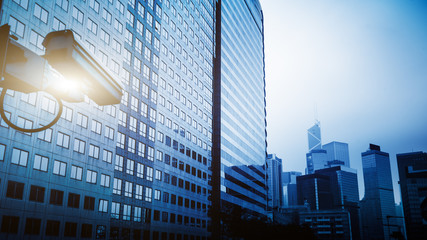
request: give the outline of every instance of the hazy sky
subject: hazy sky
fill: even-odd
[[[275,153],[283,159],[284,171],[304,171],[306,166],[305,155],[307,151],[307,129],[313,125],[316,117],[321,122],[322,144],[332,141],[345,142],[349,144],[351,166],[358,170],[360,197],[364,195],[361,154],[368,149],[370,143],[380,145],[382,150],[390,154],[396,202],[400,202],[396,157],[396,153],[416,151],[427,151],[427,1],[418,0],[260,0],[264,14],[265,37],[268,153]]]

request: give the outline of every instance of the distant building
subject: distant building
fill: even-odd
[[[303,174],[300,172],[290,171],[292,172],[283,172],[282,175],[283,196],[283,206],[285,207],[294,206],[298,204],[297,201],[297,186],[296,177],[300,176]]]
[[[360,219],[359,200],[359,196],[357,174],[356,170],[346,167],[342,166],[339,166],[318,170],[314,173],[319,174],[326,175],[330,177],[330,183],[331,191],[333,198],[333,209],[344,209],[349,212],[351,221],[352,239],[355,240],[361,239],[360,232]]]
[[[316,149],[321,149],[321,137],[320,126],[320,122],[316,121],[316,122],[311,128],[307,130],[308,138],[308,148],[309,152]]]
[[[267,180],[268,192],[267,197],[268,201],[267,206],[268,204],[268,210],[274,209],[282,207],[283,199],[282,175],[282,159],[278,158],[275,154],[268,154],[266,162],[266,168]]]
[[[312,174],[297,177],[298,205],[309,205],[310,210],[324,210],[333,208],[333,196],[331,190],[331,184],[329,176],[316,173]]]
[[[322,150],[323,149],[327,151],[327,157],[326,161],[328,166],[331,167],[339,165],[343,165],[347,167],[350,167],[349,154],[348,144],[346,143],[338,142],[334,141],[329,143],[322,146]]]
[[[425,239],[427,235],[427,153],[421,152],[414,152],[412,153],[397,154],[397,160],[400,182],[400,186],[402,198],[403,210],[405,218],[407,236],[408,240],[417,239]]]
[[[313,173],[317,170],[327,167],[327,151],[322,149],[315,149],[306,154],[307,169],[306,167],[306,174],[311,174]]]
[[[361,203],[362,229],[363,235],[363,239],[369,240],[372,239],[390,239],[389,235],[390,231],[390,225],[395,223],[395,219],[389,217],[395,215],[395,207],[394,198],[390,165],[389,154],[381,151],[380,147],[371,143],[368,151],[362,153],[362,160],[364,180],[365,190],[365,195]]]
[[[301,225],[308,225],[314,232],[318,240],[348,240],[352,239],[351,236],[350,217],[349,213],[345,210],[326,210],[322,211],[316,211],[300,212],[299,221]]]

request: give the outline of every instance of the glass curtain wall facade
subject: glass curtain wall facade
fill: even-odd
[[[124,89],[121,105],[101,107],[88,100],[78,104],[66,104],[62,118],[52,129],[38,134],[27,135],[13,130],[1,122],[0,150],[3,154],[0,161],[2,238],[22,238],[27,234],[47,238],[86,238],[125,239],[129,238],[176,239],[205,239],[210,236],[207,230],[211,171],[212,105],[214,2],[207,0],[149,0],[69,1],[65,0],[47,1],[25,1],[12,0],[3,2],[2,24],[9,23],[19,42],[39,54],[44,52],[41,42],[47,33],[54,30],[71,29],[87,49],[122,82]],[[27,95],[8,91],[5,106],[13,120],[26,127],[46,124],[56,111],[54,99],[41,93]],[[25,112],[34,114],[21,117]]]
[[[362,160],[364,180],[365,190],[365,195],[360,205],[361,207],[362,225],[363,239],[390,239],[389,235],[390,225],[394,223],[395,219],[388,219],[387,216],[395,216],[395,208],[390,165],[389,154],[381,151],[379,146],[370,144],[370,149],[367,151],[362,153]]]
[[[265,84],[264,61],[264,43],[263,14],[258,0],[235,1],[227,0],[219,0],[217,4],[216,18],[217,22],[216,29],[216,51],[214,69],[214,108],[213,167],[213,230],[214,234],[220,231],[218,215],[221,211],[230,213],[234,208],[241,208],[245,214],[265,216],[266,212],[266,188],[265,183],[266,137]]]
[[[423,152],[413,152],[409,153],[396,154],[399,174],[403,210],[406,227],[407,239],[421,239],[427,235],[427,157],[427,153]],[[392,229],[395,231],[404,232],[404,229]],[[400,214],[396,214],[396,218],[400,218]]]

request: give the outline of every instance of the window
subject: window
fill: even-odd
[[[55,174],[61,176],[65,176],[66,174],[66,165],[68,165],[64,162],[60,162],[62,161],[55,160],[54,163],[53,174]]]
[[[123,171],[123,156],[117,155],[116,154],[115,165],[115,170],[122,171]]]
[[[131,97],[131,110],[136,111],[134,112],[138,112],[138,99],[136,97],[132,96]]]
[[[148,145],[148,150],[147,159],[151,161],[154,161],[154,148],[153,148],[149,146]]]
[[[108,212],[108,200],[100,199],[99,202],[98,211],[100,212],[104,212],[104,213]]]
[[[114,140],[114,129],[108,126],[106,126],[105,129],[105,137],[109,139]]]
[[[18,233],[19,221],[19,217],[15,216],[8,216],[4,215],[2,218],[1,232],[8,233],[16,234]]]
[[[27,218],[26,221],[24,234],[35,235],[39,235],[40,233],[41,219],[29,218]]]
[[[111,215],[112,219],[113,218],[119,219],[120,205],[120,203],[114,202],[112,202]]]
[[[123,149],[124,149],[125,139],[125,135],[123,133],[119,132],[118,133],[117,143],[116,146]]]
[[[123,220],[130,220],[131,210],[131,206],[129,205],[124,204],[123,209]]]
[[[131,116],[130,115],[129,122],[129,129],[134,132],[136,132],[137,124],[137,119]]]
[[[126,197],[130,197],[131,199],[132,195],[132,186],[133,186],[132,182],[125,181],[125,189],[124,196]]]
[[[86,196],[85,195],[84,202],[84,208],[85,210],[89,210],[94,211],[95,205],[95,199],[94,197]]]
[[[152,108],[150,108],[150,121],[155,122],[156,122],[156,118],[157,114],[156,110]]]
[[[141,136],[146,137],[147,127],[147,125],[145,123],[141,122],[140,121],[139,133]]]
[[[154,199],[158,201],[160,201],[161,197],[161,193],[159,189],[158,191],[157,188],[154,193],[155,193]]]
[[[83,19],[84,15],[82,11],[81,11],[76,7],[74,5],[73,12],[73,17],[75,20],[81,24],[83,24]]]
[[[113,189],[113,194],[121,195],[122,184],[122,180],[117,178],[114,178]]]
[[[157,160],[159,161],[163,161],[163,152],[162,152],[158,150],[157,151]]]
[[[0,161],[4,161],[5,152],[6,148],[6,146],[2,144],[0,144]]]
[[[85,141],[75,138],[74,145],[74,151],[75,151],[79,153],[84,154],[85,152]]]
[[[149,140],[154,142],[155,140],[155,129],[151,127],[149,127]]]
[[[134,161],[129,159],[127,159],[126,173],[130,175],[133,175],[134,169]]]
[[[59,236],[60,225],[60,221],[48,220],[46,222],[46,236]]]
[[[102,13],[102,17],[107,23],[111,24],[112,20],[112,16],[111,13],[104,8]]]
[[[63,111],[61,115],[61,119],[62,118],[66,120],[71,122],[72,121],[72,117],[73,111],[71,108],[64,106],[63,107]]]
[[[43,187],[32,185],[31,184],[29,200],[32,201],[43,203],[44,202],[45,188]]]
[[[89,147],[89,151],[88,155],[91,157],[96,158],[94,159],[99,159],[99,154],[100,148],[97,146],[90,144]]]
[[[16,35],[22,38],[24,37],[25,29],[25,25],[23,23],[12,16],[10,16],[9,20],[9,24],[11,27],[10,26],[10,31]]]
[[[148,113],[148,105],[143,102],[141,102],[141,114],[143,117],[147,117]]]
[[[19,149],[13,148],[12,156],[11,161],[12,164],[14,164],[26,167],[27,166],[28,156],[29,153],[26,151]]]
[[[88,18],[87,25],[87,29],[94,34],[97,35],[98,26],[92,19]]]
[[[134,184],[136,185],[135,190],[135,199],[142,200],[143,188],[143,186],[142,185]]]
[[[60,7],[62,9],[67,12],[68,11],[68,7],[69,1],[67,0],[56,0],[56,5]]]
[[[162,171],[158,170],[156,170],[155,173],[155,179],[161,181],[162,179]]]
[[[87,169],[86,182],[94,184],[96,184],[97,180],[97,173],[96,171],[88,170]]]
[[[145,190],[145,198],[144,200],[148,202],[151,202],[152,200],[152,188],[146,187]]]
[[[31,129],[33,127],[33,123],[32,121],[19,116],[18,115],[17,126],[19,127],[27,129]],[[31,133],[23,133],[27,135],[31,135]]]
[[[141,222],[141,211],[142,213],[141,209],[142,211],[141,207],[134,207],[134,217],[133,221],[137,222]]]
[[[81,231],[81,237],[84,238],[92,238],[92,224],[82,224]]]
[[[35,4],[34,11],[34,13],[33,13],[35,17],[39,19],[46,24],[47,24],[48,18],[48,12],[43,8],[39,5],[37,4]]]
[[[23,198],[24,184],[24,183],[17,182],[13,181],[8,181],[7,191],[6,193],[6,197],[17,199],[21,199]]]
[[[37,155],[36,153],[34,160],[34,164],[33,169],[39,170],[42,171],[47,172],[48,162],[48,158],[43,156]]]
[[[102,41],[108,45],[109,45],[110,41],[110,35],[102,29],[101,28],[101,32],[100,37]]]
[[[112,163],[112,152],[104,149],[103,152],[103,158],[102,160],[108,163]]]
[[[123,32],[123,24],[121,23],[116,19],[114,21],[114,27],[118,32],[122,34]]]
[[[80,196],[79,194],[71,193],[69,193],[68,198],[68,207],[75,208],[79,208]]]
[[[78,113],[77,116],[77,125],[83,127],[83,128],[87,128],[88,124],[88,117],[80,113]]]
[[[90,0],[89,3],[90,8],[91,8],[97,13],[99,13],[99,7],[100,5],[98,1],[94,0]]]
[[[65,225],[64,232],[64,236],[67,237],[76,237],[77,227],[77,223],[70,222],[66,222]]]
[[[69,144],[70,136],[65,134],[61,132],[58,132],[57,141],[57,145],[68,149],[69,148]]]
[[[101,131],[102,125],[99,121],[93,120],[92,121],[91,131],[97,134],[101,134]]]
[[[136,176],[140,178],[144,178],[144,165],[140,163],[137,163],[137,172]]]
[[[72,164],[71,170],[71,174],[70,178],[73,179],[78,180],[82,180],[82,174],[83,168],[73,165]]]
[[[49,203],[55,205],[62,205],[63,201],[63,196],[64,192],[59,190],[51,189],[51,191]]]
[[[109,175],[101,174],[101,180],[100,184],[101,186],[109,188],[110,186],[110,177]]]
[[[147,169],[146,175],[146,179],[149,181],[153,181],[153,169],[152,167],[148,167],[147,165],[146,169]]]

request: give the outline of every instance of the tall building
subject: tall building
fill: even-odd
[[[321,141],[321,137],[320,122],[316,121],[316,122],[312,127],[307,130],[308,140],[308,150],[309,152],[313,150],[318,150],[322,148]]]
[[[303,174],[300,172],[290,171],[292,172],[283,172],[282,175],[283,195],[283,206],[286,207],[294,206],[298,204],[297,201],[297,186],[296,177],[300,176]]]
[[[342,165],[343,166],[350,167],[349,154],[348,144],[346,143],[338,142],[334,141],[329,143],[322,146],[322,149],[326,150],[327,154],[327,158],[326,160],[329,167]]]
[[[314,149],[307,153],[306,156],[306,164],[307,162],[306,174],[311,174],[315,172],[316,170],[323,169],[327,167],[328,167],[327,158],[327,151],[322,149]]]
[[[390,225],[394,223],[394,220],[387,216],[395,216],[395,207],[391,174],[390,165],[389,154],[381,151],[380,147],[371,143],[368,151],[362,153],[362,160],[364,180],[365,190],[365,195],[361,203],[361,212],[363,239],[390,239],[389,235]]]
[[[334,208],[333,200],[334,200],[332,191],[331,186],[331,180],[330,176],[317,173],[312,173],[314,174],[310,174],[297,177],[297,181],[298,205],[309,205],[309,209],[314,211],[317,210],[328,210]]]
[[[315,171],[315,173],[325,175],[330,177],[330,185],[333,198],[333,209],[340,209],[347,210],[350,215],[350,219],[352,239],[355,240],[361,239],[360,217],[359,202],[359,196],[357,174],[356,170],[342,166],[337,166],[335,167],[327,168]]]
[[[39,133],[27,134],[13,130],[2,121],[0,129],[0,214],[2,239],[53,238],[141,239],[141,237],[155,239],[207,239],[210,235],[208,228],[211,187],[212,110],[215,3],[210,0],[174,1],[166,0],[52,1],[28,1],[8,0],[2,2],[1,24],[11,24],[11,33],[17,37],[19,43],[40,55],[44,54],[43,39],[47,33],[54,30],[72,29],[75,37],[124,87],[121,105],[100,107],[90,100],[76,104],[65,103],[64,111],[58,123],[50,129]],[[5,103],[6,115],[19,126],[30,128],[48,124],[57,112],[57,105],[51,96],[42,93],[26,94],[8,91]],[[265,146],[265,122],[262,123],[263,140]],[[254,169],[262,171],[262,163]],[[261,171],[261,180],[266,175]]]
[[[282,207],[283,200],[283,196],[282,173],[282,159],[278,158],[275,154],[267,154],[266,166],[267,184],[268,189],[267,200],[268,210],[277,209]]]
[[[410,153],[397,154],[397,160],[399,175],[404,217],[405,221],[407,237],[408,240],[417,239],[423,239],[427,234],[427,158],[427,153],[421,152],[414,152]]]
[[[264,39],[263,14],[258,0],[233,1],[229,0],[219,0],[217,4],[216,19],[216,48],[214,64],[214,88],[212,170],[212,185],[213,238],[219,238],[214,234],[220,234],[225,228],[220,219],[221,212],[229,213],[234,209],[241,209],[249,215],[265,217],[266,213],[266,188],[265,184],[266,136],[265,83],[264,60]]]

